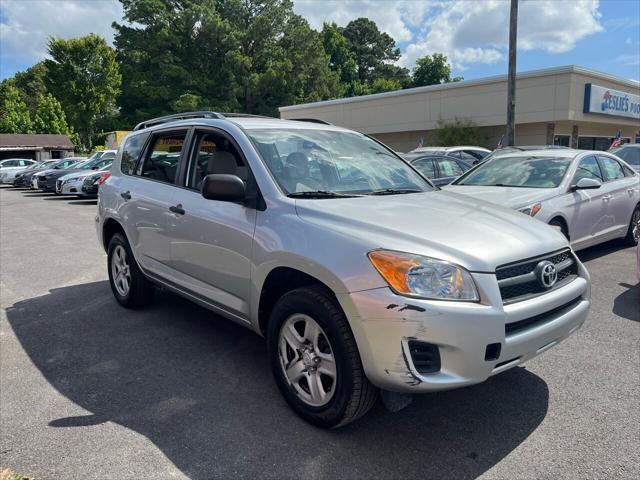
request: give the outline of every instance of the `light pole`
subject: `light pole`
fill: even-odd
[[[506,140],[506,145],[510,146],[514,146],[515,142],[515,97],[516,67],[517,28],[518,0],[511,0],[510,7],[509,54],[508,74],[507,109]]]

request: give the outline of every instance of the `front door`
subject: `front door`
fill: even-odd
[[[211,129],[202,129],[195,132],[190,156],[181,180],[182,188],[178,189],[174,201],[178,211],[170,216],[169,223],[171,243],[171,266],[180,284],[188,286],[191,291],[204,297],[210,302],[244,319],[249,319],[249,310],[251,254],[256,218],[256,210],[241,203],[205,199],[200,192],[202,181],[208,174],[231,174],[239,176],[246,184],[250,174],[245,162],[234,142],[226,133]]]
[[[636,203],[633,199],[634,195],[634,190],[637,186],[637,178],[633,177],[625,176],[622,166],[617,160],[607,156],[599,155],[598,157],[605,179],[604,187],[608,196],[608,213],[612,220],[612,226],[617,234],[627,229]]]

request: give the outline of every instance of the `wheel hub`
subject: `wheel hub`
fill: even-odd
[[[308,371],[315,371],[321,362],[321,358],[318,356],[316,354],[312,347],[303,347],[299,352],[303,362]]]

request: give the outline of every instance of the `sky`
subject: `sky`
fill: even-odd
[[[453,66],[453,74],[471,79],[506,73],[509,17],[509,0],[294,0],[294,10],[306,18],[313,28],[320,29],[326,20],[344,26],[351,20],[362,16],[370,18],[395,39],[402,53],[399,64],[411,69],[420,56],[437,52],[446,54]],[[640,0],[520,0],[519,13],[517,70],[523,71],[574,64],[635,80],[640,80]],[[46,57],[46,41],[49,36],[69,38],[94,32],[104,36],[110,44],[113,40],[112,21],[122,21],[122,8],[118,0],[0,0],[0,78],[4,79]]]

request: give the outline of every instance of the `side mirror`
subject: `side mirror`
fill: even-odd
[[[597,189],[601,187],[601,182],[595,179],[591,178],[581,178],[577,184],[572,186],[572,190],[574,191],[578,190]]]
[[[230,174],[210,174],[205,177],[201,189],[202,196],[207,199],[232,202],[245,200],[246,196],[246,190],[244,182],[238,176]]]

